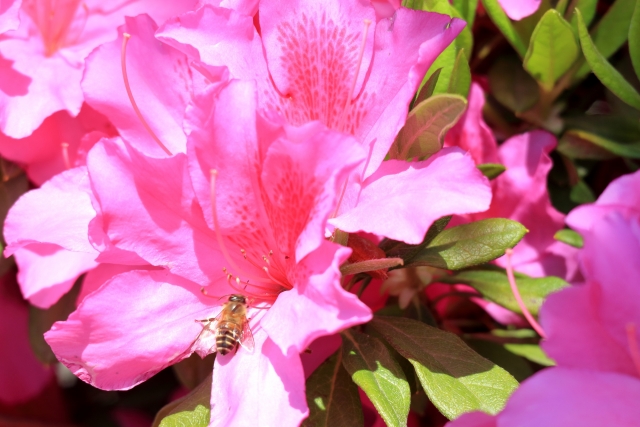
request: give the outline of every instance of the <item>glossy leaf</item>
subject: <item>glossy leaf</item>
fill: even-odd
[[[420,89],[415,101],[414,105],[418,105],[423,101],[430,97],[434,94],[434,91],[440,75],[442,68],[437,68],[430,76],[425,82],[421,89]]]
[[[616,0],[597,24],[592,33],[591,37],[597,49],[604,58],[608,58],[624,45],[627,40],[631,19],[632,18],[636,0]],[[590,64],[584,64],[576,74],[576,79],[581,79],[589,73],[590,69]],[[583,12],[583,20],[586,24],[586,17]],[[579,18],[575,16],[574,18],[577,23]]]
[[[467,103],[465,99],[459,95],[442,94],[432,96],[418,105],[409,113],[405,125],[400,131],[394,143],[389,152],[389,156],[396,159],[425,158],[439,151],[442,147],[445,134],[458,120],[465,110]]]
[[[575,9],[579,9],[581,12],[586,25],[589,26],[593,20],[596,15],[598,0],[579,0],[576,2],[571,1],[571,7],[564,16],[571,17],[571,25],[573,29],[575,34],[577,35],[577,18],[574,13]]]
[[[447,93],[449,83],[455,62],[457,54],[456,46],[452,43],[443,50],[429,69],[421,84],[420,92],[436,71],[440,70],[439,75],[433,90],[433,94],[438,94]]]
[[[570,200],[578,204],[591,203],[595,201],[596,199],[593,193],[587,184],[583,180],[579,180],[571,189],[570,194]]]
[[[453,0],[453,5],[467,23],[468,27],[472,29],[475,18],[478,4],[478,0]]]
[[[302,427],[363,426],[364,422],[361,404],[356,384],[352,380],[342,364],[342,351],[338,351],[315,370],[312,375],[308,378],[306,386],[307,400],[310,416],[302,422]]]
[[[527,231],[523,225],[515,221],[498,218],[491,218],[446,229],[433,239],[430,244],[411,259],[409,265],[423,265],[452,270],[457,270],[484,263],[502,256],[507,248],[512,248],[520,241]]]
[[[164,406],[157,414],[154,420],[152,427],[205,427],[209,425],[210,417],[210,400],[212,379],[210,375],[187,395]]]
[[[522,313],[511,290],[505,271],[497,268],[486,268],[482,269],[465,271],[440,280],[447,283],[469,285],[481,293],[484,298],[517,313]],[[549,294],[569,285],[560,278],[552,276],[540,278],[533,278],[516,272],[515,276],[518,289],[527,308],[533,315],[537,315],[542,304]]]
[[[535,363],[539,364],[543,366],[555,366],[555,362],[550,358],[546,355],[540,346],[536,344],[520,344],[508,343],[504,345],[507,350],[517,355],[525,358]]]
[[[637,77],[640,79],[640,0],[636,0],[636,2],[629,29],[628,43],[631,60]]]
[[[342,333],[343,339],[343,365],[354,381],[368,396],[387,426],[406,426],[410,403],[410,388],[402,369],[385,345],[377,338],[352,330],[347,330]]]
[[[611,140],[586,131],[578,130],[569,130],[564,134],[559,143],[558,150],[569,157],[577,159],[588,159],[605,160],[618,156],[638,159],[640,156],[640,141],[631,143],[622,143]]]
[[[579,11],[575,10],[578,17],[578,29],[583,53],[589,65],[594,73],[603,84],[621,100],[637,109],[640,109],[640,95],[606,59],[598,50],[590,36]]]
[[[422,386],[432,403],[450,420],[466,412],[478,410],[493,414],[500,411],[513,391],[517,388],[518,383],[508,372],[476,353],[457,336],[411,319],[379,316],[375,316],[369,326],[382,336],[395,349],[412,363]]]
[[[555,239],[562,242],[574,247],[578,248],[582,248],[584,243],[583,241],[583,237],[578,233],[573,230],[569,229],[562,229],[555,233],[554,238]]]
[[[521,57],[525,56],[527,49],[527,44],[522,39],[514,27],[512,23],[500,5],[497,0],[482,0],[482,3],[488,15],[507,40]]]
[[[529,363],[521,357],[506,349],[504,344],[478,339],[468,339],[464,341],[474,350],[484,357],[507,371],[519,382],[523,381],[528,377],[532,375],[533,371]]]
[[[491,180],[496,178],[506,171],[506,167],[502,164],[490,163],[481,164],[477,165],[478,169],[489,179]]]
[[[507,58],[505,59],[498,59],[489,71],[489,79],[491,92],[498,102],[516,113],[527,111],[535,105],[539,98],[539,90],[538,85],[534,79],[524,69],[521,63],[512,59]]]
[[[460,49],[457,55],[451,75],[447,91],[448,93],[460,95],[467,98],[470,89],[471,81],[471,73],[467,57],[465,53],[464,49]]]
[[[555,9],[549,9],[535,27],[524,61],[524,67],[542,86],[546,91],[551,91],[558,79],[567,72],[579,55],[579,47],[571,27]]]

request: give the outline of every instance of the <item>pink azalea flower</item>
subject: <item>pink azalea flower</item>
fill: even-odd
[[[512,137],[498,148],[496,141],[482,117],[482,109],[484,105],[484,93],[478,84],[474,83],[471,88],[468,109],[460,121],[446,136],[445,146],[458,146],[469,151],[477,163],[501,163],[506,167],[506,171],[492,181],[493,199],[489,210],[476,214],[469,215],[465,218],[472,221],[489,218],[508,218],[522,223],[529,231],[513,251],[513,265],[515,270],[536,277],[552,275],[571,279],[577,270],[576,250],[554,239],[554,234],[564,227],[564,216],[552,206],[547,189],[547,176],[552,166],[552,162],[549,153],[556,147],[556,139],[549,133],[542,131],[534,131]],[[504,267],[506,261],[502,258],[497,260],[498,264]]]
[[[116,28],[127,14],[135,14],[148,10],[161,21],[175,14],[184,12],[195,4],[195,0],[183,2],[161,1],[148,1],[122,2],[105,7],[103,2],[92,0],[82,3],[78,0],[66,0],[59,2],[40,0],[23,0],[20,12],[20,26],[14,31],[7,32],[0,42],[0,55],[8,61],[15,72],[13,76],[18,87],[13,89],[11,93],[0,93],[0,129],[4,134],[17,139],[29,136],[47,117],[56,112],[65,110],[72,118],[79,114],[83,101],[83,96],[80,86],[84,65],[84,58],[97,46],[113,38]]]
[[[40,127],[29,136],[21,139],[13,139],[0,133],[0,153],[4,158],[14,161],[23,167],[27,173],[31,181],[37,185],[41,185],[56,174],[72,167],[84,164],[83,154],[102,136],[115,136],[115,130],[108,120],[85,103],[77,117],[73,118],[65,111],[59,111],[46,118]]]
[[[29,310],[27,305],[20,296],[11,273],[0,278],[0,345],[3,349],[0,353],[0,403],[9,404],[16,404],[30,399],[39,394],[52,379],[52,371],[44,366],[35,358],[29,342],[28,327]]]
[[[487,208],[490,198],[487,183],[468,158],[458,151],[445,151],[426,162],[382,162],[406,118],[409,104],[428,67],[465,26],[463,21],[443,15],[400,8],[390,17],[377,19],[375,9],[367,2],[347,1],[317,2],[302,0],[284,4],[273,1],[261,1],[259,7],[259,34],[252,19],[225,8],[207,6],[168,21],[157,34],[160,39],[211,66],[227,66],[233,78],[257,80],[260,106],[278,113],[292,124],[297,125],[318,119],[330,128],[354,135],[370,154],[367,162],[344,183],[338,210],[330,222],[334,226],[348,232],[362,231],[418,244],[433,221],[446,214],[477,212]],[[377,215],[369,215],[374,205]]]
[[[606,425],[635,426],[640,416],[640,408],[636,403],[640,390],[640,289],[637,285],[637,278],[640,273],[640,218],[628,215],[628,206],[622,205],[617,209],[611,206],[608,214],[601,216],[585,234],[585,244],[581,254],[582,270],[587,284],[571,287],[550,295],[541,310],[541,320],[547,337],[541,345],[557,363],[558,367],[544,370],[524,382],[511,398],[503,412],[494,417],[479,413],[467,414],[449,425],[453,427],[479,427],[516,425],[521,426],[557,426],[576,425],[592,427]],[[610,196],[622,182],[628,183],[633,176],[626,176],[611,184]]]
[[[535,13],[538,9],[541,3],[541,0],[498,0],[498,2],[509,18],[517,21],[522,19]]]
[[[82,379],[102,389],[128,389],[195,351],[202,356],[213,350],[200,320],[216,316],[221,303],[216,296],[239,292],[250,299],[249,317],[255,343],[253,352],[240,348],[235,355],[217,356],[213,375],[211,425],[298,425],[308,412],[304,391],[304,372],[299,355],[316,339],[370,319],[372,313],[361,301],[341,288],[339,265],[348,258],[350,250],[324,240],[325,222],[336,205],[340,181],[365,159],[365,154],[354,139],[329,130],[316,121],[297,128],[279,124],[256,114],[255,85],[236,81],[221,90],[215,87],[196,99],[187,118],[191,131],[187,139],[187,152],[163,158],[150,158],[120,139],[103,140],[94,147],[88,157],[89,180],[101,210],[101,221],[109,241],[119,249],[133,251],[151,265],[166,267],[164,271],[131,271],[119,274],[87,296],[66,322],[59,322],[44,336],[59,359]],[[203,285],[214,299],[199,292]]]

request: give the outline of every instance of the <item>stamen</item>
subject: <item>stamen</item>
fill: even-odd
[[[350,89],[347,97],[345,103],[340,120],[339,125],[337,129],[344,132],[344,123],[353,95],[358,78],[361,66],[367,39],[368,35],[369,28],[372,22],[368,19],[364,19],[364,24],[365,26],[361,43],[358,55],[357,65]]]
[[[627,339],[631,357],[637,372],[640,376],[640,350],[637,339],[636,331],[636,327],[635,323],[628,323],[626,326]]]
[[[535,319],[526,306],[518,290],[513,270],[511,263],[512,249],[508,248],[505,251],[507,265],[506,270],[507,275],[510,286],[516,300],[524,316],[532,327],[542,338],[546,338],[546,335],[543,329]]]
[[[126,48],[128,41],[131,36],[127,33],[123,33],[123,41],[121,51],[121,65],[125,88],[131,104],[137,116],[141,123],[152,138],[167,155],[172,156],[172,154],[160,140],[153,131],[142,115],[134,99],[130,86],[126,69]]]
[[[65,142],[62,142],[61,145],[63,161],[65,166],[66,171],[67,170],[71,169],[71,165],[69,157],[69,151],[68,153],[69,144]]]
[[[285,283],[277,279],[270,273],[268,268],[267,267],[263,267],[263,269],[269,278],[275,282],[276,283],[280,284],[283,288],[287,289],[291,289],[292,287]]]

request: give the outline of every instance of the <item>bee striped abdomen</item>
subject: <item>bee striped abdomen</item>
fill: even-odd
[[[241,326],[234,322],[227,321],[225,322],[221,322],[218,326],[216,337],[216,347],[218,352],[222,355],[226,355],[235,349],[238,345],[242,330]]]

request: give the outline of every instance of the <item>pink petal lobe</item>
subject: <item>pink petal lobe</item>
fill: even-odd
[[[144,155],[120,140],[103,140],[92,149],[88,158],[88,167],[94,191],[102,212],[101,221],[109,241],[119,249],[133,252],[152,265],[168,268],[174,273],[204,285],[208,282],[208,276],[217,277],[221,276],[222,266],[216,261],[221,258],[215,237],[205,223],[202,212],[196,201],[188,174],[186,155],[179,153],[170,158],[155,159]],[[200,266],[200,256],[207,260]]]
[[[446,427],[498,427],[498,425],[496,417],[479,411],[474,412],[466,413],[462,415],[458,418],[446,424]]]
[[[215,362],[211,398],[211,427],[262,425],[299,425],[308,414],[305,392],[305,380],[301,362],[297,353],[285,354],[268,336],[264,330],[254,330],[255,348],[253,352],[240,351],[236,354],[216,358]]]
[[[325,241],[320,248],[303,259],[298,267],[297,280],[293,289],[282,293],[260,323],[271,339],[287,354],[299,354],[306,350],[315,339],[341,331],[349,327],[369,321],[372,316],[371,310],[354,295],[341,288],[339,266],[350,256],[350,250]]]
[[[640,417],[640,407],[637,403],[637,396],[640,396],[640,381],[636,378],[614,373],[608,373],[560,368],[550,368],[538,373],[523,383],[510,399],[502,413],[498,415],[497,426],[540,427],[564,427],[568,426],[595,427],[609,426],[628,427],[636,426]]]
[[[447,132],[444,145],[448,147],[457,146],[470,153],[476,164],[491,163],[499,163],[497,145],[496,141],[491,130],[484,121],[481,113],[485,103],[485,97],[484,92],[479,84],[474,82],[471,86],[468,99],[468,106],[466,111],[453,128]]]
[[[632,174],[625,175],[611,182],[595,203],[582,205],[576,208],[570,212],[566,219],[567,224],[578,232],[582,232],[591,229],[595,223],[612,211],[617,211],[622,213],[626,216],[640,216],[640,171]]]
[[[498,0],[498,2],[505,12],[509,18],[517,21],[531,15],[537,11],[541,3],[541,0]]]
[[[86,167],[77,167],[57,175],[38,189],[32,190],[22,196],[12,207],[5,222],[4,234],[7,245],[4,255],[9,256],[17,249],[25,245],[35,243],[52,243],[71,251],[80,252],[97,255],[87,238],[88,223],[95,217],[96,213],[92,206],[90,196],[91,190]],[[73,205],[73,209],[68,208]]]
[[[55,323],[50,331],[44,337],[60,361],[82,380],[98,388],[109,390],[129,389],[149,378],[164,368],[189,356],[192,346],[203,327],[196,320],[210,318],[215,310],[199,291],[197,285],[163,271],[132,271],[117,276],[84,299],[75,312],[70,315],[67,321]]]
[[[365,181],[358,203],[354,208],[331,220],[331,224],[342,230],[350,232],[363,231],[414,244],[421,242],[429,226],[437,219],[446,215],[479,212],[487,209],[491,200],[489,182],[477,169],[471,158],[455,147],[442,150],[427,161],[413,163],[396,161],[385,161],[375,173]]]
[[[28,327],[29,311],[28,305],[21,299],[11,275],[0,278],[0,345],[3,349],[0,353],[0,402],[11,405],[25,401],[39,394],[52,378],[51,370],[45,367],[35,358],[30,344]]]
[[[10,30],[14,30],[18,28],[20,21],[19,16],[19,12],[22,1],[20,0],[0,0],[0,34]]]
[[[242,79],[255,79],[261,84],[267,84],[268,75],[260,38],[254,26],[252,17],[227,8],[207,5],[195,11],[187,13],[166,22],[156,33],[157,38],[190,56],[212,66],[227,66],[232,77]]]
[[[165,154],[148,133],[134,112],[125,89],[121,68],[122,31],[132,36],[127,44],[126,61],[127,73],[133,96],[143,116],[151,128],[165,146],[173,153],[185,152],[186,138],[182,129],[185,109],[190,98],[192,79],[186,56],[180,52],[156,40],[154,34],[158,25],[147,15],[140,15],[134,18],[126,18],[126,25],[122,27],[116,40],[102,45],[87,57],[86,71],[82,83],[82,88],[87,101],[91,106],[109,118],[124,138],[145,154],[159,156]]]
[[[75,252],[64,249],[57,245],[48,243],[34,243],[18,249],[14,254],[19,270],[17,277],[23,296],[32,304],[40,308],[48,308],[59,300],[65,294],[69,291],[80,275],[92,269],[98,265],[95,260],[96,254],[92,253]]]
[[[77,298],[78,303],[82,301],[86,296],[99,289],[103,285],[114,277],[120,274],[136,270],[158,270],[160,269],[147,265],[127,265],[102,263],[88,272],[87,273],[82,282],[82,287]]]
[[[392,18],[379,21],[376,25],[374,54],[375,58],[363,93],[359,95],[358,105],[366,104],[368,108],[358,112],[364,116],[354,135],[371,149],[371,156],[364,177],[371,175],[383,161],[398,132],[404,124],[408,111],[408,107],[427,70],[442,51],[450,44],[467,24],[462,20],[435,13],[400,8]]]

